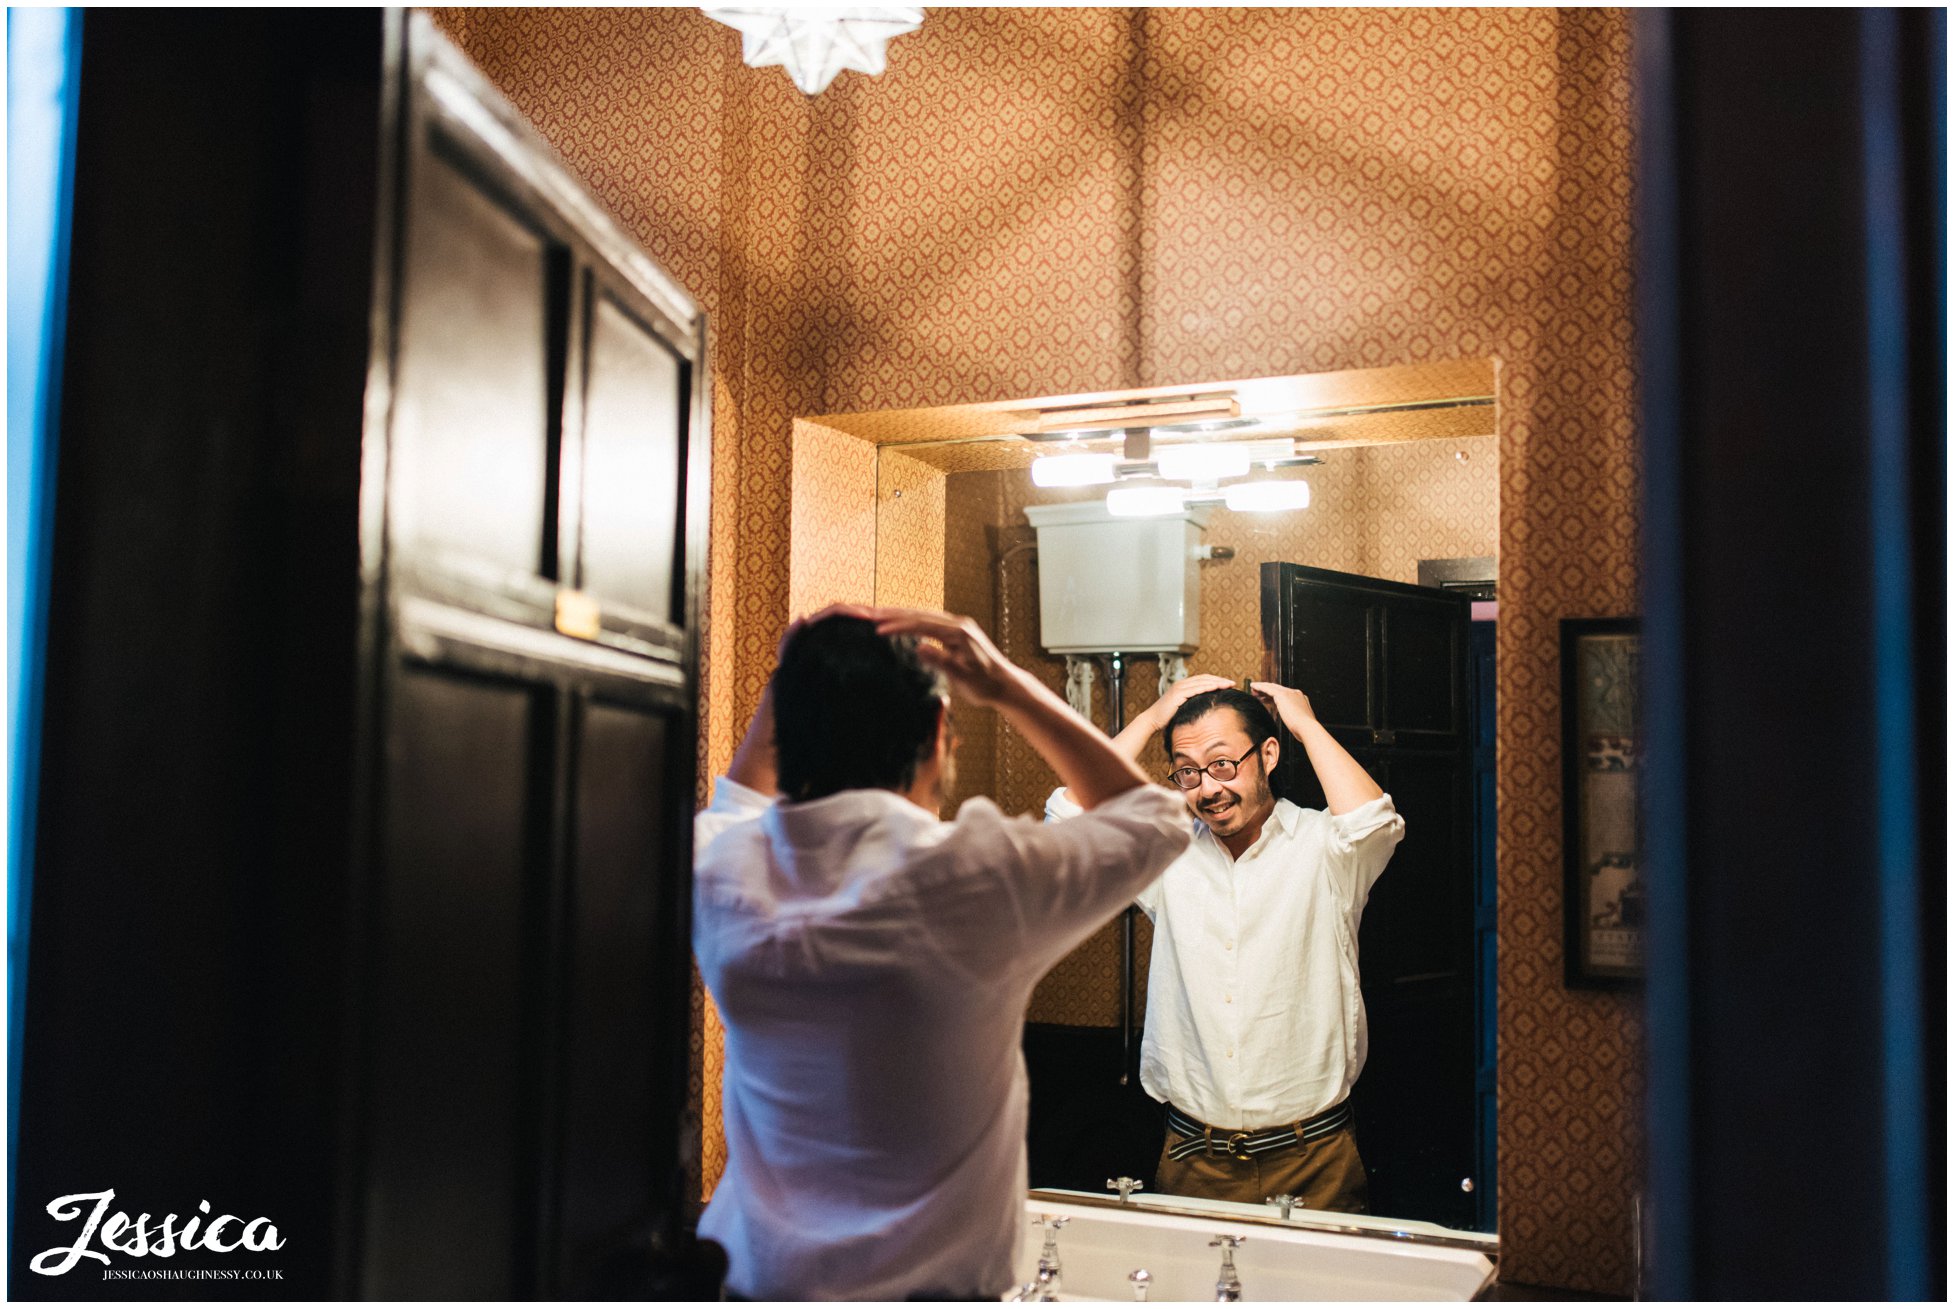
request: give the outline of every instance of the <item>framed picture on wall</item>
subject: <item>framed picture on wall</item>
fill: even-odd
[[[1561,644],[1566,945],[1565,970],[1568,987],[1602,988],[1633,986],[1643,977],[1645,908],[1639,804],[1641,745],[1637,707],[1640,649],[1639,618],[1562,619]]]

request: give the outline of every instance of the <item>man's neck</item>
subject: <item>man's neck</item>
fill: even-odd
[[[1259,838],[1266,824],[1273,817],[1274,807],[1272,803],[1256,820],[1229,836],[1217,836],[1217,839],[1229,855],[1231,860],[1238,860]]]
[[[928,812],[940,818],[943,797],[940,789],[932,783],[926,784],[920,781],[907,788],[888,788],[889,790]]]

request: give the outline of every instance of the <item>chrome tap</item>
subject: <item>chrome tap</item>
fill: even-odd
[[[1301,1200],[1294,1196],[1286,1193],[1265,1198],[1265,1203],[1278,1206],[1281,1218],[1286,1221],[1290,1218],[1292,1207],[1306,1207]]]
[[[1218,1275],[1215,1298],[1216,1302],[1239,1302],[1242,1297],[1242,1286],[1234,1262],[1234,1250],[1248,1238],[1224,1235],[1214,1238],[1209,1244],[1211,1248],[1222,1248],[1222,1263]]]
[[[1121,1203],[1128,1203],[1132,1193],[1143,1190],[1145,1186],[1138,1180],[1124,1175],[1116,1179],[1108,1179],[1106,1186],[1108,1190],[1117,1190]]]
[[[1151,1279],[1150,1273],[1144,1268],[1139,1268],[1129,1274],[1128,1280],[1132,1284],[1134,1299],[1136,1303],[1143,1303],[1147,1301],[1149,1286]]]
[[[1069,1218],[1041,1215],[1032,1225],[1044,1230],[1044,1239],[1033,1286],[1037,1292],[1031,1298],[1039,1302],[1052,1302],[1058,1299],[1061,1286],[1061,1266],[1057,1244],[1058,1232],[1069,1222]]]

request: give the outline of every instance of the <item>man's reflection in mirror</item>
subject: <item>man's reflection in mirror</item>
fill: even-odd
[[[1362,1213],[1367,1207],[1367,1176],[1358,1152],[1347,1099],[1365,1062],[1367,1039],[1357,955],[1358,926],[1368,895],[1405,830],[1390,798],[1317,720],[1306,694],[1274,683],[1250,683],[1246,692],[1224,677],[1203,674],[1181,680],[1114,738],[1116,747],[1136,762],[1152,733],[1161,731],[1171,774],[1194,819],[1194,842],[1136,901],[1154,924],[1140,1079],[1147,1094],[1166,1105],[1168,1127],[1154,1190],[1256,1204],[1283,1194],[1312,1209]],[[1305,751],[1327,800],[1328,810],[1305,809],[1274,796],[1269,780],[1279,758],[1276,717]],[[1047,803],[1048,818],[1066,818],[1080,811],[1063,787]]]

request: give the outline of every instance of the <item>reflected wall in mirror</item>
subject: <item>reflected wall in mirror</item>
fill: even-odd
[[[1493,1225],[1491,749],[1491,621],[1469,623],[1464,599],[1436,663],[1390,659],[1418,623],[1377,609],[1398,590],[1416,600],[1421,561],[1490,559],[1498,555],[1498,479],[1492,361],[1467,362],[817,419],[876,445],[875,593],[878,602],[937,605],[976,617],[1013,659],[1077,701],[1109,732],[1140,715],[1182,672],[1265,679],[1287,665],[1301,682],[1357,670],[1356,708],[1331,715],[1324,706],[1349,690],[1307,685],[1325,724],[1398,801],[1408,832],[1371,894],[1358,939],[1371,1046],[1352,1098],[1374,1212],[1488,1231]],[[1121,1175],[1153,1184],[1165,1128],[1163,1108],[1141,1088],[1138,1073],[1153,935],[1147,915],[1130,912],[1111,921],[1043,979],[1025,1018],[1032,1082],[1032,1185],[1095,1191]],[[1147,648],[1066,657],[1047,649],[1040,592],[1066,583],[1045,565],[1028,507],[1103,504],[1109,490],[1166,487],[1176,451],[1250,449],[1259,460],[1247,475],[1186,487],[1209,558],[1190,562],[1199,592],[1184,669]],[[1027,744],[989,712],[959,709],[959,787],[951,803],[984,794],[1009,813],[1041,813],[1057,780]],[[1320,585],[1370,587],[1383,600],[1334,598],[1355,624],[1284,633],[1270,565],[1302,565]],[[1401,706],[1436,703],[1452,715],[1453,735],[1410,750],[1382,745]],[[1032,462],[1058,453],[1095,456],[1118,480],[1082,486],[1036,485]],[[1309,485],[1308,507],[1272,513],[1229,508],[1225,492],[1244,483]],[[1276,791],[1308,807],[1324,806],[1301,749],[1284,732]],[[1150,777],[1166,779],[1165,750],[1153,739],[1140,758]],[[1258,1007],[1266,1022],[1290,997],[1265,992]],[[1114,575],[1140,566],[1121,557]]]

